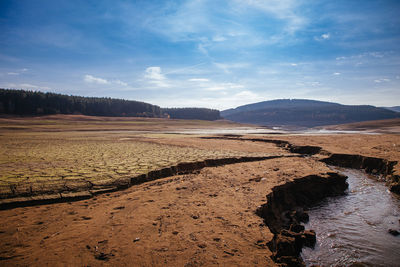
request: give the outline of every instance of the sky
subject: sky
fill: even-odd
[[[204,107],[222,110],[260,101],[285,98],[313,99],[348,104],[368,104],[378,106],[400,106],[400,0],[238,0],[144,1],[24,0],[0,0],[0,88],[8,88],[60,93],[71,95],[107,97],[144,101],[164,107]]]

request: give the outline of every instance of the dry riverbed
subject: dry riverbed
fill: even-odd
[[[275,236],[255,211],[266,202],[266,197],[274,187],[311,175],[326,177],[328,172],[333,172],[320,159],[329,157],[329,153],[341,153],[377,157],[391,161],[400,161],[400,136],[395,134],[379,135],[351,135],[305,136],[292,135],[248,136],[241,137],[284,141],[297,146],[319,146],[323,150],[315,155],[307,156],[290,152],[287,146],[280,146],[275,142],[263,142],[246,140],[205,139],[192,135],[160,134],[158,129],[152,132],[141,133],[124,131],[113,132],[115,122],[111,121],[106,133],[95,131],[78,131],[63,121],[63,125],[57,139],[41,127],[29,126],[39,131],[34,131],[35,140],[49,139],[58,141],[68,135],[68,142],[89,142],[98,152],[105,148],[99,145],[105,143],[126,153],[126,148],[135,149],[135,144],[152,147],[172,148],[177,159],[174,164],[181,161],[197,161],[196,157],[211,158],[253,155],[274,156],[275,158],[229,164],[213,167],[203,167],[186,174],[175,175],[143,183],[115,192],[98,195],[86,200],[44,205],[14,208],[0,211],[0,265],[5,266],[133,266],[210,266],[214,265],[233,266],[274,266],[273,253],[267,245]],[[10,128],[8,120],[7,129],[1,131],[2,146],[7,146],[12,153],[10,134],[16,140],[27,140],[30,133]],[[153,153],[165,158],[166,166],[172,157],[160,150]],[[17,158],[29,165],[29,157],[23,155]],[[89,126],[80,122],[78,128],[97,127],[92,122]],[[122,166],[135,165],[128,159],[124,159]],[[201,156],[185,155],[195,150]],[[398,175],[398,165],[394,165],[394,175]],[[87,164],[86,158],[76,166]],[[65,167],[60,161],[55,167]],[[54,141],[52,151],[59,145]],[[106,164],[111,158],[102,158]],[[101,131],[108,126],[101,125]],[[140,155],[133,155],[140,160]]]

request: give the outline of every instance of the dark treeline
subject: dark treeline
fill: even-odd
[[[189,119],[208,120],[217,120],[221,118],[220,115],[220,111],[218,110],[203,108],[163,108],[162,111],[164,114],[168,114],[172,119]]]
[[[52,93],[46,93],[33,91],[4,89],[0,89],[0,114],[31,115],[69,114],[80,114],[92,116],[121,116],[144,117],[169,117],[175,119],[188,119],[211,120],[220,119],[220,114],[218,110],[214,110],[203,108],[168,108],[162,109],[158,106],[147,103],[136,101],[109,98],[89,97],[74,96]]]
[[[16,90],[0,89],[0,113],[6,114],[29,115],[69,114],[79,114],[97,116],[126,116],[149,117],[161,117],[161,107],[142,102],[108,98],[88,97],[72,96],[53,93],[46,93],[21,90]]]

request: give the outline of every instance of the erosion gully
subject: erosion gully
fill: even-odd
[[[333,172],[324,177],[315,175],[307,176],[273,188],[271,193],[267,195],[267,202],[257,209],[256,213],[263,218],[265,223],[275,236],[268,245],[273,253],[272,259],[282,266],[399,266],[400,258],[400,242],[399,231],[400,217],[399,176],[393,174],[393,167],[398,163],[383,159],[359,155],[339,154],[332,154],[315,146],[296,146],[286,141],[278,140],[243,138],[239,136],[224,136],[219,138],[260,142],[270,142],[284,148],[293,153],[309,156],[322,153],[328,156],[321,160],[330,166],[345,167],[340,169],[333,167]]]

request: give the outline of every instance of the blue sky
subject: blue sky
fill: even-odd
[[[45,91],[86,96],[103,96],[145,101],[165,107],[206,107],[224,109],[255,102],[280,98],[303,98],[330,101],[346,104],[370,104],[378,106],[392,106],[400,104],[400,1],[380,0],[239,0],[147,1],[13,0],[0,0],[0,87]]]

